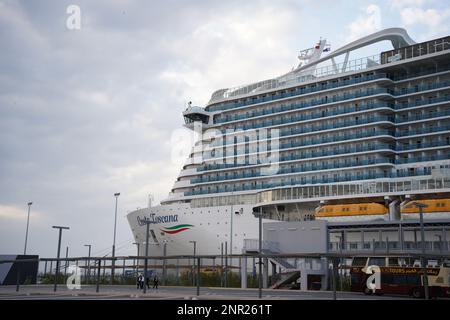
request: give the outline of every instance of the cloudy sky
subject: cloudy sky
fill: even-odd
[[[156,203],[165,198],[181,168],[172,156],[171,138],[182,126],[182,112],[187,100],[203,107],[214,90],[265,79],[285,73],[295,65],[298,51],[312,46],[320,37],[327,38],[333,50],[359,37],[387,27],[405,27],[413,39],[419,41],[450,34],[450,2],[437,0],[331,1],[264,1],[180,1],[85,0],[25,1],[0,1],[0,254],[23,253],[28,201],[33,201],[30,224],[28,252],[47,257],[55,255],[57,234],[52,225],[71,226],[63,235],[63,247],[70,246],[70,255],[86,255],[84,244],[93,244],[93,255],[107,254],[112,244],[114,216],[114,192],[121,192],[118,209],[117,254],[133,254],[132,235],[125,217],[128,211],[146,206],[148,194],[153,194]],[[77,5],[81,11],[81,29],[68,29],[68,5]]]

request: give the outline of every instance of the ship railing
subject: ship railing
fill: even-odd
[[[450,192],[450,177],[437,173],[431,179],[429,174],[427,177],[417,179],[393,178],[386,178],[386,181],[365,181],[349,183],[330,184],[303,186],[292,186],[288,188],[283,188],[267,191],[263,191],[258,194],[258,203],[265,203],[290,200],[315,199],[363,195],[374,195],[378,194],[382,196],[404,194],[414,194],[414,192]]]

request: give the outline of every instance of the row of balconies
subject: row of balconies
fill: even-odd
[[[310,113],[311,114],[300,114],[288,116],[289,115],[278,116],[262,120],[254,120],[250,123],[235,126],[233,130],[250,130],[273,126],[282,125],[304,121],[314,120],[325,121],[329,119],[323,119],[329,117],[334,117],[337,115],[341,115],[345,116],[349,113],[356,112],[360,112],[368,110],[372,110],[382,108],[388,108],[394,111],[398,104],[388,103],[378,103],[376,104],[364,104],[360,106],[347,106],[339,110]],[[422,99],[410,104],[409,107],[415,107],[419,105],[450,101],[450,93],[445,96],[434,98]],[[413,121],[417,119],[412,118],[410,119],[406,119],[406,121]],[[406,109],[402,104],[400,109]],[[405,122],[403,119],[397,123]],[[353,117],[356,115],[349,115]]]
[[[349,153],[361,152],[374,150],[389,149],[393,151],[399,151],[414,150],[428,148],[441,147],[449,145],[450,141],[447,139],[445,140],[434,140],[426,142],[421,141],[408,144],[397,144],[399,145],[384,143],[370,143],[363,146],[349,146],[338,148],[334,148],[331,150],[325,148],[317,151],[299,152],[285,156],[280,156],[281,161],[297,160],[298,159],[320,157],[344,154]],[[293,143],[282,144],[281,148],[273,150],[269,146],[268,150],[259,150],[257,147],[255,150],[246,148],[245,153],[241,153],[236,156],[241,157],[247,156],[255,158],[259,158],[264,155],[269,151],[274,151],[278,150],[283,153],[283,149],[294,148],[297,146],[306,146],[300,142],[291,142]],[[244,159],[244,161],[235,164],[230,163],[212,164],[204,165],[197,168],[197,171],[203,171],[237,167],[250,165],[250,159],[247,164]],[[213,159],[225,161],[228,159],[233,159],[233,156],[225,156],[218,154]],[[265,164],[259,159],[255,159],[252,164]],[[212,158],[204,158],[208,160]]]
[[[331,103],[336,103],[341,101],[359,98],[363,97],[367,97],[380,94],[392,94],[391,90],[384,88],[367,88],[364,90],[360,90],[359,92],[349,93],[345,93],[341,95],[337,95],[330,97],[324,97],[320,99],[313,99],[308,102],[302,101],[304,102],[284,106],[285,111],[295,110],[305,108]],[[282,112],[282,106],[273,109],[272,114],[275,113]]]
[[[337,88],[354,85],[364,82],[380,79],[388,79],[395,82],[399,81],[402,82],[406,80],[425,76],[450,70],[450,65],[446,65],[427,70],[400,75],[391,76],[384,73],[369,75],[351,79],[342,79],[332,80],[326,84],[312,84],[308,87],[298,87],[280,92],[272,94],[268,93],[261,97],[246,98],[244,101],[238,101],[226,102],[216,105],[207,107],[209,111],[224,111],[252,105],[254,104],[268,102],[280,99],[327,90],[331,90]]]
[[[450,145],[450,142],[447,138],[446,140],[425,142],[397,145],[385,143],[371,143],[361,146],[355,146],[340,148],[335,148],[331,150],[323,149],[319,151],[314,151],[304,152],[286,155],[281,155],[279,158],[280,161],[307,160],[310,158],[331,156],[344,154],[378,150],[389,149],[393,151],[407,151],[446,146]],[[197,172],[214,170],[227,169],[250,166],[251,165],[263,165],[267,163],[258,158],[252,164],[249,160],[238,163],[215,163],[197,167]]]
[[[304,113],[292,116],[287,119],[296,119],[296,121],[303,121],[339,115],[353,112],[357,112],[367,110],[384,107],[394,109],[394,103],[379,102],[377,103],[368,103],[362,104],[357,106],[353,104],[351,105],[340,106],[335,109],[337,110],[331,110],[315,111],[308,113]],[[265,109],[261,111],[257,112],[253,112],[248,115],[250,116],[243,115],[239,115],[232,117],[231,116],[229,121],[234,121],[247,118],[254,117],[258,117],[264,115],[268,115],[276,113],[299,109],[298,104],[294,104],[290,105],[284,105],[271,109]],[[286,114],[284,117],[288,117]]]
[[[394,178],[411,177],[429,175],[429,173],[419,168],[414,173],[406,172],[397,174],[396,172],[376,173],[354,174],[342,174],[337,177],[326,177],[318,176],[314,177],[294,178],[286,179],[289,181],[273,181],[273,178],[268,181],[259,181],[252,184],[242,184],[226,186],[222,185],[214,187],[210,187],[210,189],[197,189],[184,193],[185,196],[199,195],[203,195],[215,193],[245,191],[276,188],[285,186],[288,187],[306,185],[347,182],[372,179],[385,178]]]
[[[319,100],[313,99],[308,102],[294,103],[286,105],[281,105],[273,107],[269,109],[266,106],[264,109],[257,111],[251,111],[244,114],[240,114],[228,115],[214,119],[214,124],[220,124],[228,122],[243,120],[249,120],[252,118],[270,115],[282,112],[293,111],[307,108],[323,104],[332,103],[350,99],[374,95],[376,94],[387,93],[393,96],[399,96],[426,91],[438,89],[450,86],[450,81],[443,81],[438,83],[416,86],[413,88],[406,88],[403,90],[394,90],[383,88],[369,88],[364,91],[353,93],[346,93],[343,95],[329,97],[324,97]],[[391,104],[390,108],[396,108],[396,105]],[[346,111],[350,113],[354,111]],[[405,108],[402,105],[401,108]]]
[[[446,80],[448,81],[441,81],[436,83],[432,83],[419,85],[414,85],[414,86],[410,88],[406,88],[406,87],[399,90],[393,90],[393,95],[397,96],[402,95],[421,92],[422,91],[427,91],[441,88],[450,86],[450,81]]]
[[[394,130],[380,129],[376,129],[368,131],[360,132],[340,132],[339,135],[335,135],[327,136],[328,135],[315,136],[309,139],[303,139],[300,141],[291,141],[283,143],[280,143],[281,149],[285,149],[295,147],[307,146],[312,145],[319,144],[336,142],[340,142],[345,140],[358,139],[367,137],[371,137],[381,135],[386,135],[395,136]],[[283,139],[288,139],[290,135],[294,135],[296,134],[291,130],[289,135],[283,135]],[[264,142],[264,139],[259,140],[259,137],[257,137],[257,142]],[[268,133],[268,139],[271,139],[271,135]],[[219,145],[209,144],[214,147]],[[231,147],[232,143],[226,143]],[[270,148],[270,146],[267,147]]]
[[[402,115],[402,117],[396,114],[396,118],[395,123],[403,123],[407,122],[416,121],[427,119],[435,118],[439,117],[448,116],[450,115],[450,109],[446,109],[448,110],[438,111],[433,111],[411,115]]]
[[[405,118],[398,119],[394,118],[390,119],[390,122],[401,124],[406,122],[415,121],[423,119],[431,119],[435,117],[441,117],[449,115],[450,110],[445,110],[443,111],[435,112],[431,114],[417,115],[411,116],[405,119]],[[334,126],[327,125],[324,129],[319,128],[314,130],[303,131],[296,128],[289,128],[281,129],[278,136],[283,136],[306,133],[318,130],[334,129]],[[292,121],[288,121],[281,119],[275,123],[271,122],[264,122],[258,126],[261,127],[283,124],[294,122],[302,121],[304,120],[296,120],[295,117]],[[234,144],[234,138],[232,139],[218,139],[214,142],[209,145],[212,147],[230,144]],[[430,103],[435,103],[438,99],[440,103],[446,101],[444,102],[450,101],[450,95],[448,96],[442,97],[434,99],[430,99]],[[254,141],[259,139],[261,137],[259,135],[255,134],[253,138],[252,135],[249,135],[249,142]],[[366,122],[362,119],[358,119],[353,125],[370,123],[373,121]],[[378,104],[377,108],[384,107],[389,107],[389,105]],[[269,139],[270,139],[272,134],[268,131],[267,137],[263,137]],[[222,134],[226,134],[225,132]]]
[[[370,75],[352,79],[338,81],[324,85],[310,86],[309,88],[305,87],[300,87],[287,91],[283,93],[279,92],[274,94],[267,93],[265,97],[255,98],[248,98],[244,101],[237,102],[231,102],[223,103],[219,105],[209,107],[209,111],[224,111],[241,107],[253,104],[268,102],[285,98],[317,92],[327,90],[333,89],[379,79],[384,79],[389,80],[384,72],[379,74]]]
[[[400,157],[396,159],[386,157],[370,158],[369,159],[347,158],[343,160],[338,160],[307,163],[303,163],[300,165],[292,165],[288,166],[281,164],[275,175],[295,173],[303,173],[324,170],[333,170],[345,168],[357,167],[367,165],[383,164],[388,165],[413,163],[429,161],[446,160],[450,159],[450,153],[442,154],[429,154],[412,157]],[[226,174],[206,175],[202,177],[191,179],[191,184],[196,184],[232,180],[264,177],[268,175],[262,174],[260,170],[254,170],[251,172],[240,172],[238,171],[226,172]]]
[[[282,168],[278,169],[277,174],[302,173],[313,171],[326,170],[334,170],[344,168],[348,168],[369,165],[381,164],[392,165],[395,163],[394,159],[385,157],[381,157],[374,159],[355,160],[347,159],[347,161],[339,161],[338,163],[332,162],[321,163],[313,162],[315,163],[302,164],[301,166],[295,167]],[[227,175],[207,176],[199,178],[191,179],[191,184],[195,184],[213,182],[231,180],[251,178],[266,177],[259,172],[249,173],[242,173],[234,172]]]
[[[395,133],[391,130],[374,130],[376,131],[362,133],[338,135],[334,137],[315,138],[300,142],[294,142],[282,143],[276,149],[272,149],[270,144],[259,151],[261,149],[257,149],[253,152],[263,152],[274,151],[287,148],[292,148],[332,142],[341,142],[347,140],[380,135],[389,135],[393,137],[402,137],[446,131],[450,130],[450,123],[445,125],[437,126],[428,126],[416,129],[404,129]],[[367,121],[367,123],[382,121],[381,119],[388,121],[389,116],[381,116],[372,118],[372,121]],[[217,157],[214,153],[210,154],[205,154],[204,159],[208,160],[221,159],[222,156]],[[314,131],[308,130],[290,130],[291,135],[305,133]],[[246,149],[246,153],[242,155],[248,155],[249,149]]]

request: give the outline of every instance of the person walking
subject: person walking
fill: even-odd
[[[153,279],[153,289],[158,289],[158,279],[156,275],[155,275]]]
[[[139,274],[136,279],[137,290],[138,289],[140,289],[141,285],[140,287],[140,283],[141,275]]]
[[[141,273],[139,280],[139,283],[140,289],[143,289],[144,285],[144,277]]]
[[[150,277],[146,277],[146,283],[147,289],[150,289]]]

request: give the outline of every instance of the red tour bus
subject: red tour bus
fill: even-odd
[[[422,269],[418,260],[410,258],[384,257],[356,257],[352,259],[352,264],[350,269],[351,281],[351,291],[356,292],[363,292],[366,294],[391,294],[410,295],[417,298],[424,296],[424,287],[422,281]],[[450,262],[446,261],[438,265],[437,263],[430,267],[430,259],[427,269],[429,291],[429,297],[450,297]],[[368,266],[379,266],[381,277],[380,289],[372,290],[368,288],[366,282],[370,274],[366,273]]]

